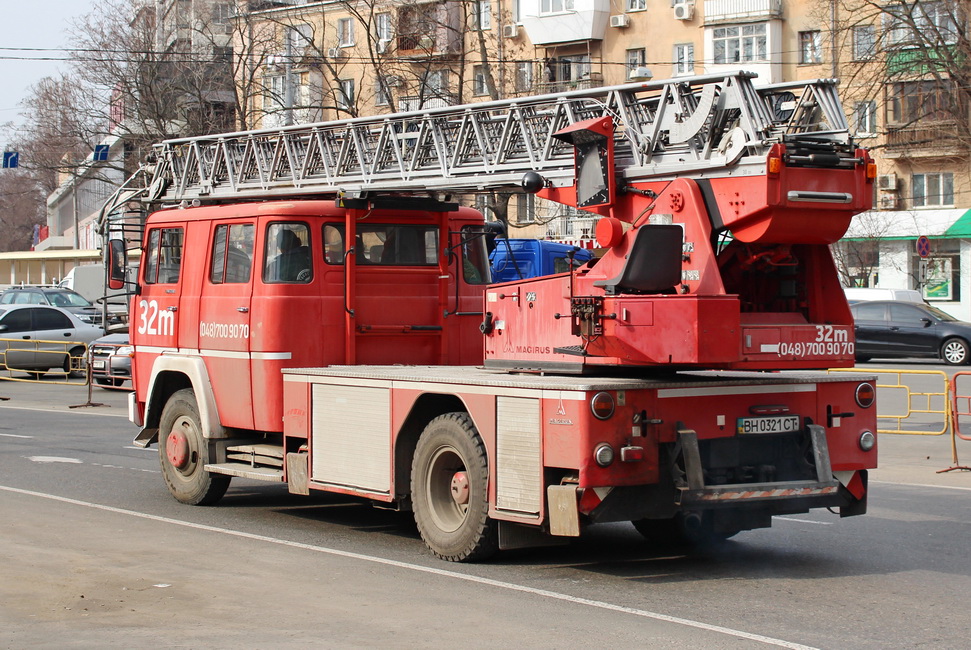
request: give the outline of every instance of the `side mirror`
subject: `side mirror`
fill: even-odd
[[[927,318],[922,318],[921,320],[923,323],[925,328],[929,327],[933,324],[931,319]]]
[[[126,279],[127,257],[127,252],[124,240],[118,239],[110,239],[107,253],[108,277],[108,288],[112,290],[119,290],[124,288]]]
[[[0,324],[0,333],[5,332],[8,330],[8,326],[5,324]]]

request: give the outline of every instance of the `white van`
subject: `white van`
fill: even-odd
[[[920,291],[909,289],[877,288],[844,288],[846,298],[851,301],[862,301],[891,300],[915,303],[926,303]]]

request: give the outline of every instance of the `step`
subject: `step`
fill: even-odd
[[[205,465],[205,469],[212,473],[221,474],[265,481],[283,482],[283,470],[264,467],[253,467],[246,463],[221,463],[219,464],[209,464]]]

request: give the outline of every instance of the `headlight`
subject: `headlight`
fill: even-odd
[[[607,467],[613,462],[615,454],[613,449],[608,443],[602,443],[596,447],[594,454],[595,460],[598,465],[602,467]]]
[[[860,435],[858,443],[860,448],[864,451],[868,451],[872,450],[875,445],[876,441],[875,435],[871,431],[867,430]]]
[[[128,345],[126,346],[121,346],[117,348],[114,354],[120,356],[132,356],[134,351],[133,346]]]

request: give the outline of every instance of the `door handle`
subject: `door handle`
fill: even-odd
[[[237,307],[237,311],[241,313],[248,313],[249,309],[248,307]]]
[[[29,340],[31,337],[29,335],[26,335],[22,336],[22,339]]]
[[[178,307],[176,306],[169,306],[168,305],[167,310],[171,312],[176,312],[178,311]]]

